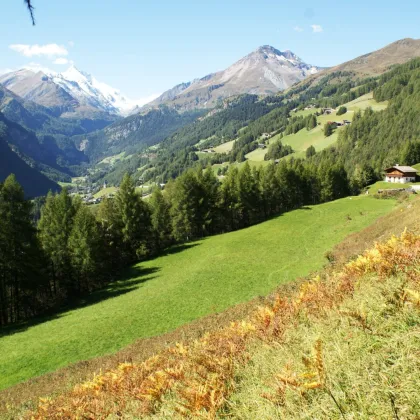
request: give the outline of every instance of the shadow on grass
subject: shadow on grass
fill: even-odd
[[[39,324],[64,317],[68,312],[86,307],[126,294],[139,288],[142,284],[155,278],[153,274],[159,271],[157,267],[143,268],[140,266],[133,266],[125,270],[119,280],[110,283],[105,287],[80,298],[76,299],[59,308],[55,308],[40,316],[22,323],[4,327],[0,331],[0,338],[10,335],[23,332]]]
[[[163,256],[167,256],[179,253],[185,251],[185,250],[193,248],[200,245],[200,243],[194,242],[195,243],[190,243],[178,245],[175,245],[165,250],[158,254],[156,258],[159,257]]]

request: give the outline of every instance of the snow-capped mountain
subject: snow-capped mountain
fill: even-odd
[[[136,101],[132,101],[123,95],[119,90],[99,81],[93,76],[78,69],[73,65],[63,73],[56,73],[52,71],[39,71],[27,68],[5,74],[0,76],[0,84],[23,98],[53,109],[65,116],[76,116],[89,114],[102,113],[125,116],[137,105]]]
[[[180,110],[195,108],[211,108],[219,101],[227,97],[245,93],[256,94],[273,94],[286,89],[295,83],[300,81],[312,74],[316,73],[322,69],[304,62],[290,50],[280,51],[269,45],[264,45],[255,50],[232,65],[225,70],[210,74],[200,79],[196,79],[191,82],[180,84],[165,92],[157,99],[146,105],[143,109],[152,108],[162,104],[166,104]]]
[[[122,115],[127,115],[132,108],[136,105],[135,101],[132,101],[125,97],[119,90],[99,81],[91,75],[78,69],[73,64],[69,69],[62,73],[52,74],[49,75],[56,84],[62,88],[81,103],[85,103],[101,109],[110,113]]]

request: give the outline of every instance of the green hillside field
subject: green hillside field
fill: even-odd
[[[287,144],[291,146],[295,152],[285,158],[295,157],[304,158],[306,150],[309,146],[313,145],[318,152],[335,143],[338,138],[338,133],[345,127],[338,127],[330,137],[325,137],[323,130],[324,124],[330,121],[342,121],[344,118],[352,122],[355,110],[363,110],[370,106],[375,111],[384,110],[387,106],[387,101],[379,103],[373,99],[373,94],[369,93],[358,98],[344,105],[349,111],[345,114],[337,117],[335,111],[330,115],[322,115],[317,118],[319,125],[315,128],[309,131],[304,128],[297,133],[286,136],[281,140],[283,144]],[[264,157],[268,149],[257,149],[245,156],[251,162],[260,162],[264,160]],[[307,116],[317,111],[317,108],[295,112],[292,116]],[[269,140],[270,144],[280,140],[280,136],[278,135]]]
[[[348,235],[366,227],[379,217],[391,211],[395,204],[395,200],[379,200],[369,197],[350,197],[333,202],[292,211],[261,224],[235,232],[211,237],[173,249],[164,255],[133,267],[124,280],[114,283],[106,289],[93,294],[77,307],[62,312],[53,317],[34,321],[33,323],[2,331],[0,363],[0,388],[5,388],[78,361],[115,352],[139,338],[155,336],[165,333],[193,320],[268,293],[282,283],[289,282],[320,268],[326,263],[325,252],[331,249]]]

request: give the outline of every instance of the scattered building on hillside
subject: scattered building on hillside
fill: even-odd
[[[393,183],[403,183],[414,182],[416,181],[417,171],[416,169],[409,166],[401,166],[397,164],[395,166],[385,169],[385,181]]]
[[[267,148],[266,147],[266,145],[261,143],[259,143],[258,146],[258,148],[263,149]]]
[[[261,135],[261,139],[268,139],[270,138],[270,134],[268,133],[264,133]]]
[[[351,121],[347,120],[343,120],[343,125],[347,125],[346,126],[351,124]]]
[[[335,113],[335,109],[329,108],[324,108],[320,111],[325,115],[329,115],[333,113],[334,111]]]

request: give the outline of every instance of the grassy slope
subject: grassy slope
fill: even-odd
[[[111,165],[125,158],[125,152],[124,152],[119,153],[119,154],[111,156],[105,158],[99,162],[98,161],[98,165],[102,164]]]
[[[78,386],[54,399],[41,399],[35,413],[25,413],[27,419],[61,418],[67,414],[76,418],[156,418],[307,419],[419,419],[420,407],[418,396],[420,360],[418,356],[420,316],[420,290],[417,276],[420,259],[420,236],[405,232],[399,237],[395,237],[370,249],[357,259],[337,268],[328,267],[310,280],[301,283],[299,288],[274,296],[250,316],[221,329],[203,335],[201,339],[178,344],[139,364],[125,363]]]
[[[304,157],[306,149],[312,145],[319,151],[333,144],[337,141],[339,130],[344,128],[338,128],[330,137],[325,137],[323,131],[324,124],[329,121],[340,121],[344,119],[352,121],[354,112],[359,109],[363,110],[370,106],[374,111],[384,110],[387,106],[387,102],[378,103],[373,98],[373,94],[369,93],[355,100],[344,105],[348,108],[348,113],[337,117],[335,112],[330,115],[322,116],[317,117],[318,122],[322,124],[310,131],[303,129],[296,133],[285,137],[281,140],[283,144],[289,144],[296,152],[289,156],[300,157]],[[263,161],[266,153],[268,149],[258,149],[246,155],[247,159],[253,162]],[[316,111],[311,109],[307,110],[299,111],[293,115],[306,117]],[[279,136],[275,136],[269,141],[272,143],[279,140]]]
[[[94,198],[100,198],[116,192],[117,190],[117,188],[115,187],[108,187],[102,189],[95,194],[94,193]]]
[[[227,142],[220,145],[214,148],[214,150],[218,153],[226,153],[231,151],[233,147],[235,140],[234,140]]]
[[[389,212],[395,205],[394,200],[378,200],[368,197],[353,197],[288,213],[256,226],[236,232],[209,238],[192,244],[181,252],[175,252],[144,263],[134,269],[130,279],[112,285],[107,290],[93,294],[90,299],[98,303],[61,313],[54,318],[1,338],[0,376],[0,388],[4,388],[33,377],[83,359],[114,352],[138,338],[162,334],[195,319],[270,292],[280,283],[287,282],[321,268],[325,261],[324,254],[348,235],[367,226],[380,216]]]
[[[391,183],[383,181],[379,181],[374,184],[370,185],[368,188],[370,194],[374,194],[378,192],[379,189],[390,189],[407,188],[413,185],[420,185],[420,183],[409,183],[403,184]]]

